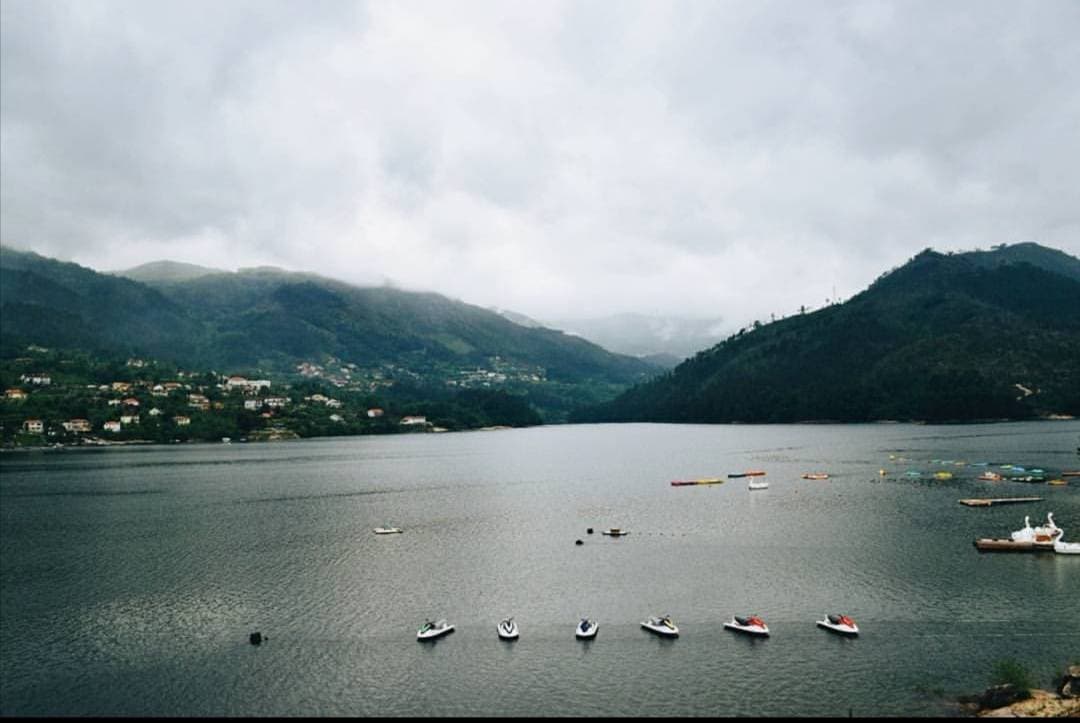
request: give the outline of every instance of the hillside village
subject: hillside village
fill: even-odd
[[[428,404],[435,415],[429,417],[423,401],[392,393],[401,379],[415,385],[424,381],[417,375],[391,365],[369,371],[334,359],[298,364],[293,379],[250,378],[240,373],[220,374],[214,371],[186,371],[143,357],[111,362],[82,353],[61,353],[38,346],[29,346],[26,355],[0,362],[0,441],[5,448],[26,447],[206,441],[252,441],[302,437],[409,432],[436,432],[515,422],[462,414],[444,399]],[[541,374],[511,369],[493,359],[493,369],[469,370],[443,382],[448,389],[491,389],[512,377],[521,380],[542,379]]]

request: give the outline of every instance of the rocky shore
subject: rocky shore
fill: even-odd
[[[1012,685],[999,685],[986,689],[981,695],[963,697],[960,702],[963,708],[972,715],[979,717],[1080,717],[1080,664],[1069,667],[1054,691],[1018,688]]]

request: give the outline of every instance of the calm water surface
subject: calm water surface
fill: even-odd
[[[0,462],[0,715],[328,715],[332,716],[483,715],[947,715],[956,713],[952,698],[984,687],[996,659],[1016,657],[1046,686],[1053,671],[1080,659],[1080,558],[1049,554],[978,554],[971,544],[975,537],[1004,535],[1052,512],[1068,539],[1080,540],[1080,478],[1067,487],[977,481],[981,469],[957,461],[1019,464],[1054,471],[1079,468],[1080,421],[966,426],[874,425],[796,426],[597,425],[435,435],[6,454]],[[756,469],[766,470],[769,490],[749,492],[744,478],[713,486],[671,487],[669,481]],[[760,613],[774,633],[767,641],[743,638],[720,627],[732,614]],[[845,640],[814,627],[826,611],[850,613],[864,633]],[[1042,495],[1042,503],[978,509],[958,506],[960,497]],[[427,617],[446,617],[458,631],[433,643],[417,643],[414,632]],[[668,613],[679,623],[680,639],[659,639],[638,626],[648,615]],[[499,641],[495,623],[513,614],[522,633],[516,644]],[[601,625],[595,641],[574,640],[575,621],[587,614]],[[954,471],[950,482],[904,478],[908,469]],[[799,479],[808,470],[832,473],[825,482]],[[405,534],[376,536],[373,527],[404,527]],[[598,534],[608,526],[632,531],[620,539]],[[269,638],[258,648],[247,642],[255,629]]]

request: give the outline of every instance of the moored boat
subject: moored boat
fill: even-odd
[[[760,470],[752,470],[741,473],[730,473],[726,476],[730,479],[733,478],[737,478],[757,476],[764,476],[766,473]]]
[[[374,534],[396,534],[404,532],[401,528],[393,527],[386,528],[382,527],[374,528]]]
[[[500,622],[497,627],[499,638],[507,640],[514,640],[518,639],[519,635],[518,627],[513,617],[510,617],[501,621]]]
[[[629,534],[629,531],[618,528],[610,528],[607,530],[603,530],[601,534],[605,535],[614,536],[621,536]]]
[[[584,617],[578,624],[575,629],[575,634],[578,639],[590,639],[595,637],[598,631],[598,624],[594,621]]]
[[[765,622],[757,615],[753,615],[745,617],[735,616],[729,621],[723,624],[724,628],[757,636],[769,636],[769,629]]]
[[[854,620],[846,615],[841,615],[827,614],[823,620],[816,621],[818,626],[831,631],[845,635],[853,636],[858,635],[859,631],[858,627]]]
[[[770,483],[760,480],[751,480],[748,484],[748,490],[757,490],[768,489]]]
[[[418,631],[417,636],[419,640],[431,640],[454,631],[454,625],[448,624],[445,619],[441,619],[437,621],[426,621]]]
[[[828,479],[829,475],[826,473],[804,473],[800,476],[804,479],[813,480],[821,480]]]
[[[1055,553],[1060,554],[1080,554],[1080,542],[1065,542],[1060,540],[1056,540],[1053,547]]]
[[[674,623],[669,615],[657,616],[650,617],[645,621],[641,621],[641,626],[659,635],[670,637],[677,637],[679,633],[679,629]]]

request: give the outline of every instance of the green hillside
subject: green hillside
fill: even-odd
[[[927,249],[847,302],[782,320],[732,337],[682,363],[670,372],[633,388],[610,402],[576,412],[573,421],[756,422],[907,420],[941,421],[1022,418],[1053,414],[1080,414],[1080,260],[1031,243],[989,251],[944,255]]]
[[[296,374],[299,365],[345,367],[373,388],[387,382],[434,389],[498,388],[523,395],[550,421],[563,421],[571,407],[606,399],[657,371],[655,366],[631,357],[613,354],[585,340],[550,329],[523,327],[487,310],[435,294],[387,288],[362,288],[308,274],[263,268],[234,273],[166,264],[140,266],[149,282],[143,283],[3,247],[0,254],[0,353],[11,358],[30,344],[108,354],[141,355],[202,369]]]

